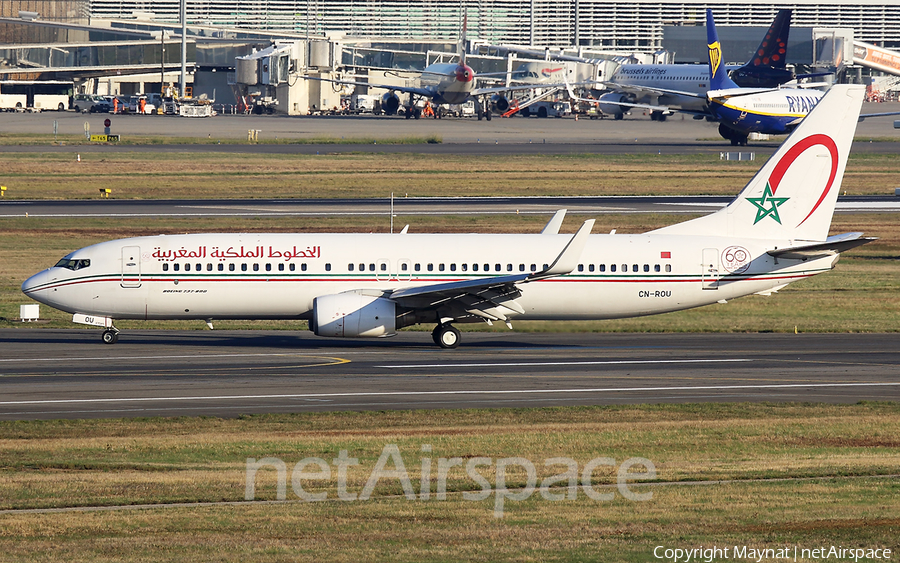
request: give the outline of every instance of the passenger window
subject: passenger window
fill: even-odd
[[[431,272],[432,271],[434,270],[434,267],[432,263],[429,263],[427,266],[427,271]]]
[[[235,271],[235,265],[236,264],[233,263],[229,264],[229,271]]]
[[[646,263],[643,267],[643,271],[645,272],[649,272],[650,270],[650,266],[647,264]]]
[[[406,262],[402,262],[404,263],[401,263],[401,271],[405,272],[408,271],[408,265]]]
[[[265,265],[265,269],[267,272],[271,271],[271,265],[272,264],[268,263]]]
[[[284,263],[279,263],[278,266],[278,271],[283,272],[285,269],[285,267]]]
[[[468,270],[468,265],[464,263],[462,264],[461,265],[461,269],[464,273],[465,272]]]
[[[184,271],[186,271],[186,272],[191,270],[191,265],[188,263],[184,265]]]
[[[438,270],[442,272],[445,270],[445,266],[442,262],[438,267]]]
[[[537,271],[536,264],[531,264],[530,266],[530,270],[531,272],[535,272]]]
[[[524,264],[520,264],[519,266],[519,270],[520,272],[524,272],[525,270],[525,266]]]
[[[380,269],[382,272],[387,271],[387,263],[382,262],[380,265]]]
[[[294,266],[296,265],[292,263],[290,264],[289,265],[289,270],[291,271],[295,271],[296,266]]]
[[[420,263],[416,263],[414,266],[414,270],[417,272],[421,271],[421,267]]]
[[[375,265],[374,263],[370,263],[369,266],[369,271],[374,272],[375,270]]]
[[[164,271],[168,271],[169,269],[169,264],[167,263],[163,263],[162,266],[162,270]]]
[[[621,269],[622,273],[624,273],[628,272],[628,268],[627,264],[622,264]]]
[[[502,269],[502,265],[500,264],[495,264],[495,270],[496,272],[500,272]]]
[[[656,272],[660,272],[661,270],[661,268],[659,264],[656,264],[654,267],[654,271]]]
[[[207,266],[207,271],[212,271],[213,269],[213,265],[212,263],[208,263]]]
[[[590,272],[594,272],[595,271],[595,267],[594,264],[590,264],[588,268]]]
[[[246,272],[248,268],[246,263],[242,263],[241,266],[241,270],[242,272]]]
[[[599,271],[601,272],[605,272],[606,270],[606,265],[604,264],[600,264],[599,267]]]
[[[634,272],[638,272],[639,270],[639,266],[638,264],[634,264],[632,267],[632,271]]]
[[[668,264],[665,266],[665,270],[667,273],[672,271],[672,268],[670,264]]]
[[[354,264],[350,263],[349,265],[348,263],[348,270],[349,272],[353,272],[354,270]]]
[[[195,271],[199,271],[198,272],[202,271],[202,264],[197,263],[196,265],[195,263]]]
[[[325,266],[325,270],[326,272],[330,272],[331,270],[331,265],[330,263],[326,263]]]
[[[475,272],[479,271],[479,265],[476,263],[472,265],[472,271]]]
[[[485,272],[489,272],[490,270],[490,265],[488,264],[484,264],[483,267],[483,271]]]
[[[222,271],[224,271],[224,264],[220,263],[217,266],[217,270],[221,272]]]
[[[259,271],[259,265],[258,263],[254,263],[252,268],[254,272]]]
[[[173,271],[179,271],[180,267],[180,265],[176,263],[174,264],[173,265]]]
[[[617,270],[617,265],[615,264],[611,264],[610,267],[610,271],[612,272],[616,272]]]
[[[584,266],[583,264],[579,264],[578,266],[578,270],[579,272],[583,272],[584,270]]]
[[[308,265],[305,263],[301,263],[301,271],[305,272],[308,269]],[[293,267],[293,264],[292,265]],[[293,271],[293,268],[292,269]]]
[[[507,271],[511,272],[512,270],[513,272],[513,266],[512,264],[508,264],[507,267]]]
[[[456,265],[455,263],[451,263],[450,266],[450,271],[456,271]]]

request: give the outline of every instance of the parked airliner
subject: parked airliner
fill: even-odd
[[[461,336],[454,324],[534,319],[551,320],[604,319],[649,315],[701,306],[752,294],[771,294],[790,283],[833,269],[841,252],[872,240],[857,233],[827,236],[864,94],[864,86],[835,86],[729,205],[712,214],[643,234],[589,234],[594,220],[586,220],[573,236],[559,234],[564,212],[558,212],[540,234],[195,234],[140,237],[109,241],[77,250],[23,283],[22,292],[35,300],[73,314],[73,321],[105,327],[103,342],[114,343],[118,337],[115,319],[245,319],[306,319],[316,335],[332,337],[380,337],[394,335],[399,328],[419,323],[434,323],[433,339],[439,347],[455,348]]]
[[[406,117],[419,119],[421,112],[416,100],[425,100],[438,106],[448,104],[462,104],[471,99],[476,101],[476,110],[479,121],[483,118],[491,120],[491,106],[497,107],[499,113],[505,112],[510,104],[506,97],[508,92],[534,89],[535,85],[476,87],[476,72],[466,62],[466,35],[467,17],[464,16],[458,51],[458,63],[433,63],[422,69],[418,86],[403,86],[366,82],[354,80],[335,80],[307,76],[303,78],[340,84],[389,90],[382,96],[381,103],[382,110],[388,115],[404,112]],[[397,92],[409,95],[408,101],[404,106]],[[565,84],[541,84],[542,88],[555,87],[562,88]]]
[[[706,93],[710,88],[710,69],[708,64],[624,64],[619,66],[612,78],[603,84],[613,92],[598,97],[601,111],[620,120],[632,108],[652,109],[651,119],[664,121],[668,112],[674,110],[693,113],[701,117],[708,114]],[[770,87],[785,83],[795,78],[794,73],[786,69],[786,53],[792,10],[785,9],[779,11],[750,61],[732,71],[732,79],[740,86],[763,86]]]

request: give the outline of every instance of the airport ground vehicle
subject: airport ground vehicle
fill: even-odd
[[[2,80],[0,84],[0,109],[11,111],[42,111],[49,110],[64,111],[70,108],[71,97],[74,92],[74,83],[70,81],[36,81]]]

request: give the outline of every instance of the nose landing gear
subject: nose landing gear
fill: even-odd
[[[108,344],[113,344],[117,343],[119,330],[112,327],[103,331],[102,335],[102,339],[103,343]]]

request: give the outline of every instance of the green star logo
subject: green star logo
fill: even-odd
[[[768,182],[761,198],[745,198],[757,207],[757,214],[754,223],[754,225],[763,219],[768,216],[772,217],[778,224],[782,224],[780,218],[778,211],[778,207],[785,203],[790,198],[774,198]]]

